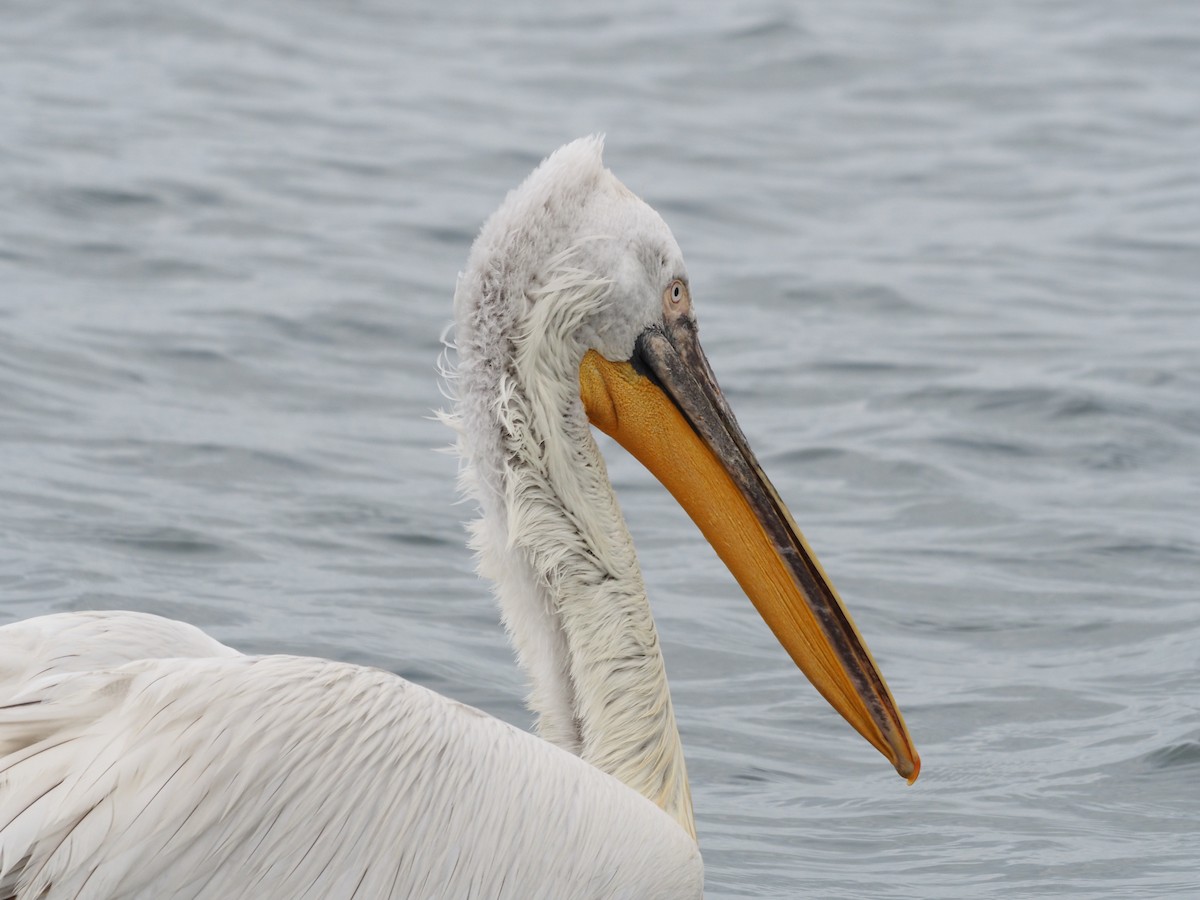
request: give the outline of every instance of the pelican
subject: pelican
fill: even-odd
[[[384,671],[314,658],[243,655],[183,623],[126,611],[49,615],[0,628],[0,898],[523,898],[699,898],[704,880],[685,765],[657,635],[637,559],[590,427],[611,435],[655,475],[687,511],[792,658],[830,704],[911,782],[920,764],[901,714],[852,620],[735,422],[698,341],[689,281],[679,247],[661,217],[604,168],[600,138],[584,138],[558,149],[515,190],[483,226],[455,290],[454,410],[445,417],[457,429],[462,485],[480,508],[470,534],[480,573],[492,581],[505,625],[528,681],[537,734],[529,734]]]

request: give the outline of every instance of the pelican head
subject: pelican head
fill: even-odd
[[[900,713],[849,613],[760,465],[719,388],[700,343],[688,276],[680,248],[662,218],[603,167],[598,137],[569,143],[546,160],[483,226],[456,291],[459,421],[468,479],[485,512],[476,534],[484,572],[493,577],[522,663],[533,674],[533,698],[543,736],[587,757],[586,708],[587,679],[603,658],[607,683],[597,706],[612,705],[614,660],[632,651],[602,646],[625,637],[600,639],[600,621],[637,613],[645,590],[588,424],[612,436],[662,482],[693,519],[797,665],[833,707],[912,782],[920,763]],[[488,555],[488,545],[523,550],[528,564],[512,570],[512,553]],[[630,645],[657,647],[652,625]],[[587,627],[571,624],[580,606],[589,606]],[[642,792],[655,797],[662,774]]]

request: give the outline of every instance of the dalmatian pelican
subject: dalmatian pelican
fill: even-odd
[[[898,708],[854,623],[747,443],[702,352],[681,250],[661,217],[604,168],[599,137],[568,143],[544,161],[484,224],[455,290],[454,410],[445,417],[457,431],[462,483],[480,510],[470,534],[481,574],[493,582],[506,628],[530,683],[535,736],[381,670],[308,657],[243,655],[184,623],[138,613],[100,612],[51,615],[0,627],[0,899],[117,898],[555,898],[699,898],[704,882],[685,764],[657,636],[635,552],[590,428],[600,428],[640,460],[685,508],[794,661],[830,704],[911,782],[920,762]]]

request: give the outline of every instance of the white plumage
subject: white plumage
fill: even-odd
[[[639,336],[672,320],[663,287],[687,283],[681,253],[662,220],[604,169],[599,139],[568,144],[545,162],[484,226],[456,292],[456,410],[444,418],[458,430],[463,484],[481,507],[471,538],[531,685],[539,738],[382,671],[309,658],[244,656],[184,624],[132,612],[53,615],[0,628],[0,900],[23,898],[684,898],[701,896],[703,881],[684,764],[657,639],[637,561],[581,401],[581,364],[590,350],[611,361],[634,358]]]
[[[0,797],[0,897],[282,898],[695,896],[701,875],[697,846],[656,807],[578,759],[524,732],[382,671],[315,659],[283,656],[247,658],[212,641],[220,656],[147,659],[85,671],[54,670],[10,694],[3,713]],[[201,649],[182,624],[173,636],[166,621],[117,613],[113,624],[96,615],[81,629],[70,616],[52,616],[3,628],[4,644],[58,627],[109,646],[120,638],[166,640],[158,653]]]

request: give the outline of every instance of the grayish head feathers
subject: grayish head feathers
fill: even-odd
[[[569,302],[556,287],[571,286],[590,309],[578,316],[580,331],[573,336],[579,358],[589,347],[614,360],[629,358],[637,333],[661,317],[659,297],[672,278],[686,278],[681,251],[661,217],[602,166],[603,138],[590,136],[567,144],[544,161],[504,202],[486,222],[474,244],[455,296],[456,338],[462,360],[467,344],[512,334],[539,300],[553,295],[560,302]]]

